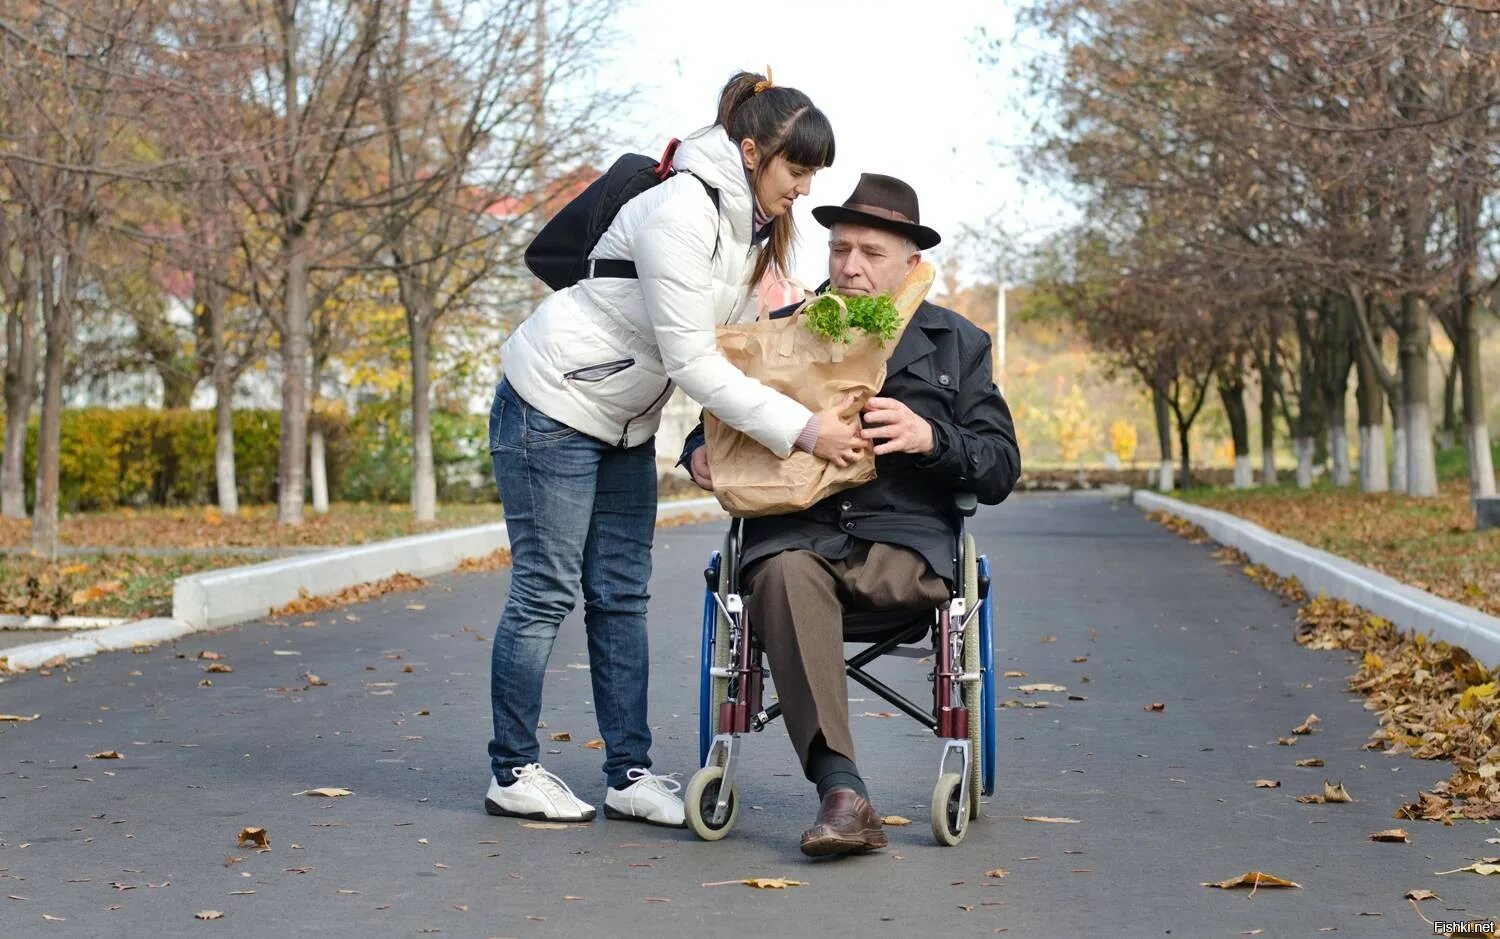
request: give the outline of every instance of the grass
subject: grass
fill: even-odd
[[[1476,532],[1467,479],[1467,458],[1462,448],[1453,448],[1438,454],[1440,493],[1435,499],[1416,499],[1399,493],[1362,494],[1352,489],[1335,489],[1325,478],[1306,491],[1287,485],[1255,490],[1197,489],[1180,494],[1185,500],[1235,514],[1270,530],[1339,555],[1450,600],[1500,616],[1500,530]]]
[[[266,558],[230,555],[198,556],[176,554],[160,556],[124,555],[81,555],[53,561],[30,555],[0,555],[0,613],[55,616],[67,615],[138,618],[171,615],[172,582],[178,577],[211,569],[255,563]]]

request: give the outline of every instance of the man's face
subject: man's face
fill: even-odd
[[[920,260],[920,255],[909,241],[899,235],[884,229],[839,222],[831,228],[829,250],[829,277],[832,288],[843,294],[870,296],[894,293],[907,275]]]

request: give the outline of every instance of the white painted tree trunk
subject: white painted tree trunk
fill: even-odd
[[[1360,426],[1359,431],[1359,486],[1362,493],[1386,492],[1389,488],[1389,469],[1386,458],[1384,432],[1383,426]]]
[[[1346,487],[1352,484],[1352,474],[1349,447],[1349,438],[1346,427],[1338,426],[1330,429],[1329,442],[1333,466],[1333,484],[1337,487]]]
[[[414,460],[411,497],[414,521],[423,523],[434,522],[436,518],[436,477],[430,430],[426,434],[414,437]]]
[[[1477,497],[1491,497],[1496,495],[1495,476],[1489,436],[1487,426],[1482,423],[1466,428],[1471,484],[1471,495]]]
[[[324,436],[321,430],[312,430],[309,436],[309,457],[314,513],[326,514],[329,510],[325,444]]]
[[[1293,441],[1293,449],[1297,459],[1296,472],[1296,484],[1298,489],[1306,490],[1311,487],[1313,479],[1313,463],[1314,443],[1312,438],[1302,437],[1295,437]]]
[[[1248,455],[1236,456],[1234,466],[1233,487],[1237,489],[1246,489],[1254,487],[1255,483],[1252,461]]]
[[[1158,473],[1158,491],[1166,493],[1173,491],[1174,483],[1175,465],[1170,459],[1160,461]]]
[[[216,404],[216,437],[215,464],[219,511],[223,517],[235,517],[240,507],[238,503],[231,402],[227,393],[221,389]]]
[[[1408,403],[1407,440],[1408,471],[1407,482],[1407,494],[1418,497],[1435,497],[1438,492],[1430,406],[1425,400]]]
[[[1395,429],[1393,437],[1393,449],[1391,491],[1406,492],[1408,487],[1407,483],[1408,475],[1408,461],[1407,430],[1404,426]]]
[[[1261,472],[1261,485],[1266,486],[1275,486],[1278,482],[1278,475],[1275,462],[1275,448],[1267,447],[1262,449]]]

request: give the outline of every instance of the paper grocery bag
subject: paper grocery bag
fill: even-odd
[[[792,316],[718,327],[717,343],[724,356],[744,373],[799,401],[815,413],[836,405],[848,392],[856,395],[849,412],[854,413],[884,385],[887,360],[934,280],[934,269],[922,261],[891,298],[902,320],[895,336],[886,342],[857,332],[851,344],[831,342],[807,329],[800,308]],[[866,483],[877,477],[873,452],[843,469],[811,453],[796,451],[783,460],[748,436],[725,425],[711,414],[705,414],[705,430],[715,495],[723,508],[736,518],[775,515],[803,510],[836,492]]]

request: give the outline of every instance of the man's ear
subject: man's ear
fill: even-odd
[[[911,253],[906,261],[907,272],[909,275],[921,261],[922,257],[920,251]]]
[[[742,155],[742,159],[747,169],[753,172],[755,169],[759,159],[759,150],[758,146],[753,138],[747,135],[740,141],[739,145]]]

